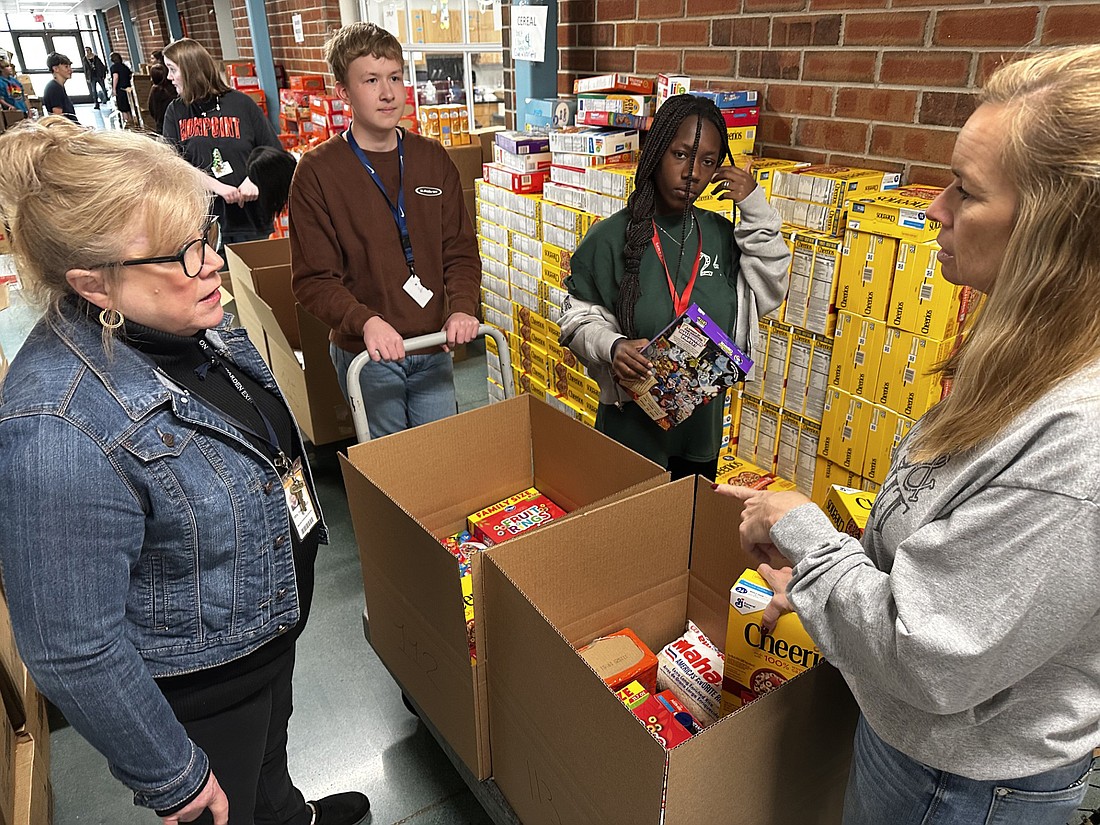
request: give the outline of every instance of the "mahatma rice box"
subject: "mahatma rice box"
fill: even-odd
[[[493,619],[480,591],[484,552],[471,555],[472,594],[477,613],[475,632],[477,662],[472,667],[460,579],[455,570],[455,559],[438,540],[465,529],[467,516],[520,491],[534,486],[569,515],[559,520],[566,523],[593,506],[667,481],[669,475],[659,466],[531,396],[522,396],[351,447],[341,461],[363,574],[371,645],[408,697],[441,734],[472,774],[482,779],[491,775],[486,684],[492,660],[483,638]],[[567,587],[572,581],[568,547],[560,547],[557,580]],[[501,551],[526,537],[522,535],[495,548]],[[531,531],[532,536],[554,524]]]
[[[291,291],[290,243],[288,237],[229,245],[226,254],[234,287],[234,299],[241,323],[271,370],[303,433],[315,446],[354,437],[355,432],[350,410],[340,389],[329,353],[328,327],[299,304]]]
[[[524,825],[599,823],[839,823],[857,709],[840,674],[827,664],[808,671],[667,751],[575,650],[627,626],[654,652],[683,635],[689,618],[719,647],[724,643],[731,587],[753,560],[739,545],[736,528],[742,505],[733,498],[713,492],[708,481],[692,478],[664,485],[552,524],[482,553],[488,655],[490,727],[495,782]]]
[[[651,374],[642,380],[623,383],[643,410],[661,427],[667,430],[686,420],[698,407],[708,403],[738,382],[743,381],[753,362],[740,351],[726,333],[696,305],[692,304],[687,310],[647,344],[642,353],[652,364]]]
[[[729,592],[729,614],[724,652],[725,658],[722,697],[722,714],[728,714],[779,688],[789,680],[824,661],[822,654],[805,630],[796,614],[787,613],[780,616],[772,632],[766,634],[761,624],[763,614],[775,593],[756,570],[749,568],[743,572]]]

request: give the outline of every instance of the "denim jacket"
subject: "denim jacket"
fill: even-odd
[[[66,302],[61,313],[40,320],[12,363],[0,393],[0,561],[18,648],[38,687],[108,761],[113,774],[134,791],[136,804],[168,810],[197,791],[208,770],[207,756],[190,741],[153,679],[205,669],[245,656],[298,622],[299,610],[288,510],[277,470],[222,414],[161,374],[145,356],[118,340],[105,352],[99,326]],[[274,379],[243,330],[229,330],[227,319],[206,338],[241,369],[281,397]],[[328,542],[323,521],[319,539]]]

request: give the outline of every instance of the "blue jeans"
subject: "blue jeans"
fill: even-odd
[[[929,767],[903,754],[880,739],[861,715],[856,731],[854,752],[844,808],[843,825],[1065,825],[1080,805],[1088,786],[1087,776],[1091,761],[1091,753],[1067,766],[1028,777],[1005,780],[978,781]]]
[[[400,361],[386,362],[366,361],[359,375],[371,438],[377,438],[454,415],[457,411],[451,353],[436,352],[426,354],[408,355]],[[356,354],[330,344],[330,353],[342,392],[348,399],[347,370]]]

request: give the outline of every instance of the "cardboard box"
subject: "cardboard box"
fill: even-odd
[[[13,820],[14,825],[51,825],[53,821],[53,798],[50,779],[48,758],[39,741],[28,735],[20,734],[16,736],[15,757],[15,786]]]
[[[831,386],[826,393],[826,401],[821,426],[821,436],[819,446],[819,455],[846,468],[858,476],[862,473],[868,431],[871,402]]]
[[[0,718],[0,724],[9,724],[14,730],[19,728],[26,722],[26,712],[23,702],[25,668],[18,652],[10,620],[10,616],[5,598],[0,593],[0,698],[6,711],[7,720]]]
[[[898,240],[871,233],[849,229],[844,236],[844,245],[838,277],[837,308],[880,321],[885,321],[898,250]]]
[[[5,719],[0,719],[0,825],[12,825],[14,816],[14,806],[16,771],[15,732]]]
[[[832,486],[838,484],[847,487],[859,487],[861,480],[860,475],[822,457],[818,456],[814,474],[813,486],[810,496],[811,500],[820,507],[824,508],[828,493]]]
[[[328,327],[298,304],[291,291],[290,239],[281,238],[230,245],[226,253],[234,286],[234,296],[242,324],[274,375],[304,434],[315,446],[354,437],[355,432],[349,409],[341,391],[329,353]]]
[[[663,469],[601,434],[530,397],[518,397],[451,418],[354,446],[341,459],[362,565],[372,647],[406,693],[430,719],[469,770],[480,779],[492,774],[488,734],[487,676],[492,664],[483,640],[493,614],[482,606],[482,555],[472,557],[478,662],[471,668],[459,581],[453,560],[436,538],[462,530],[467,516],[522,489],[536,487],[569,513],[563,522],[574,521],[573,514],[625,494],[664,483],[669,477]],[[458,468],[464,477],[458,484],[432,484],[435,473],[448,475]],[[573,581],[559,569],[556,579],[565,586]]]
[[[935,241],[919,244],[903,243],[899,245],[888,309],[888,321],[892,326],[930,338],[945,339],[956,335],[963,326],[977,299],[971,288],[952,284],[943,277],[937,254],[940,249]]]
[[[720,646],[725,635],[729,589],[742,571],[754,563],[740,547],[734,529],[742,506],[732,498],[713,494],[706,480],[686,479],[642,493],[489,550],[482,566],[488,627],[490,726],[495,781],[521,821],[528,824],[661,822],[839,823],[857,709],[840,676],[830,665],[810,670],[667,752],[574,650],[626,625],[655,651],[682,635],[689,618]],[[567,547],[569,576],[561,575]]]
[[[915,192],[890,191],[881,193],[871,198],[860,198],[851,202],[847,225],[851,229],[877,233],[914,243],[936,240],[942,224],[927,216],[926,212],[938,193],[927,192],[924,197]]]
[[[877,385],[885,338],[886,326],[885,322],[843,312],[838,313],[831,373],[831,384],[854,395],[873,400]]]

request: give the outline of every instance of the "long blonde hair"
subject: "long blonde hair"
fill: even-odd
[[[48,116],[38,121],[24,120],[0,136],[0,216],[9,230],[17,268],[25,288],[43,307],[56,312],[62,299],[73,293],[65,274],[71,269],[90,269],[125,258],[164,254],[194,238],[211,203],[200,173],[164,142],[124,130],[90,131],[60,116]],[[108,284],[117,283],[117,271],[110,267],[103,271]],[[133,250],[137,238],[146,238],[149,250]]]
[[[1100,45],[1053,50],[1002,67],[987,81],[979,102],[1004,107],[1005,142],[1001,162],[1018,195],[1016,221],[992,289],[963,347],[940,368],[943,375],[954,380],[951,394],[925,415],[909,449],[918,460],[964,452],[997,435],[1018,415],[1060,382],[1100,358]]]

